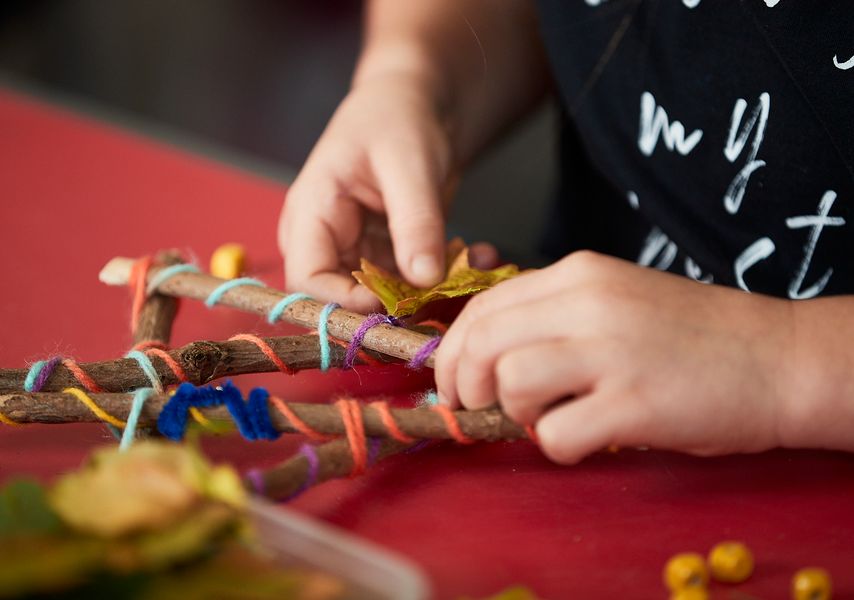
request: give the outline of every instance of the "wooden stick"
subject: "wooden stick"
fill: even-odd
[[[258,472],[255,477],[247,476],[244,481],[245,486],[252,492],[257,493],[274,500],[282,500],[289,499],[299,492],[305,491],[310,471],[310,466],[307,458],[300,453],[274,467]],[[353,468],[352,452],[346,439],[339,439],[315,447],[318,463],[316,478],[312,486],[329,480],[349,476]],[[411,448],[413,444],[404,444],[391,439],[382,441],[376,453],[375,462]]]
[[[166,345],[170,343],[172,328],[178,305],[178,299],[156,292],[147,298],[139,315],[133,337],[133,344],[135,345],[145,342],[155,341]],[[175,250],[159,252],[155,259],[160,265],[167,266],[182,263],[180,254]]]
[[[384,354],[410,361],[432,337],[409,329],[382,324],[370,329],[364,337],[363,346]],[[232,289],[223,295],[220,304],[241,310],[266,316],[286,294],[268,287],[243,286]],[[178,273],[157,287],[159,292],[174,297],[186,297],[204,301],[218,287],[226,281],[204,273]],[[281,319],[308,328],[316,328],[324,304],[313,300],[302,300],[293,303],[283,313]],[[367,317],[340,308],[331,313],[328,320],[328,333],[337,338],[348,341]],[[109,285],[127,285],[134,259],[118,257],[109,261],[99,274],[100,281]],[[149,271],[149,279],[156,275],[162,268],[154,267]],[[431,354],[424,364],[429,367],[434,367],[434,358]]]
[[[236,341],[198,341],[176,349],[169,350],[168,354],[180,365],[191,384],[201,385],[219,378],[252,373],[276,372],[279,368],[252,342]],[[122,358],[113,360],[79,364],[106,392],[124,392],[151,385],[136,360]],[[315,335],[261,338],[292,371],[320,368],[319,338]],[[66,367],[59,364],[40,391],[57,391],[80,384]],[[22,390],[27,369],[0,369],[0,392],[10,392]],[[165,362],[154,355],[151,360],[164,386],[181,382]],[[330,344],[330,365],[337,367],[343,364],[345,349],[335,344]]]
[[[0,413],[18,423],[36,423],[49,424],[95,422],[102,421],[73,395],[61,393],[23,393],[0,394]],[[452,412],[463,434],[474,440],[490,441],[519,439],[527,437],[526,431],[496,408],[472,411],[462,410]],[[426,408],[391,408],[390,411],[401,432],[413,438],[424,439],[454,439],[440,414]],[[346,431],[339,409],[335,405],[308,403],[286,403],[296,416],[313,430],[323,434],[344,435]],[[133,394],[89,394],[97,405],[109,414],[123,421],[127,419]],[[372,437],[390,437],[380,412],[369,403],[361,406],[365,434]],[[169,399],[168,394],[151,395],[145,403],[138,420],[140,426],[156,425],[158,416]],[[272,406],[270,414],[272,424],[279,432],[296,433],[300,431],[291,421]],[[200,409],[209,419],[230,420],[230,414],[225,406]]]

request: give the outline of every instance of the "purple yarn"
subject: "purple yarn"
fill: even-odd
[[[428,439],[424,439],[407,448],[404,452],[406,454],[417,452],[425,448],[431,444],[433,440]]]
[[[297,454],[305,457],[308,463],[308,472],[306,478],[300,486],[289,496],[282,501],[288,502],[298,497],[310,487],[316,483],[318,477],[320,463],[319,458],[314,447],[309,444],[302,444]]]
[[[432,338],[421,347],[410,361],[407,366],[412,369],[417,370],[423,367],[425,363],[438,346],[441,341],[441,336],[437,336]]]
[[[367,459],[368,465],[373,465],[377,461],[381,447],[382,443],[382,439],[374,437],[368,438],[368,454]]]
[[[392,317],[377,313],[368,316],[353,334],[351,341],[347,348],[343,364],[344,369],[352,369],[355,363],[358,351],[362,344],[365,336],[370,329],[378,325],[383,324],[398,325],[398,321]]]
[[[61,361],[62,357],[56,356],[48,360],[44,365],[40,371],[34,382],[32,389],[33,392],[37,392],[41,390],[46,383],[48,379]]]
[[[251,483],[253,488],[257,494],[264,495],[266,487],[262,471],[258,469],[250,469],[246,474],[246,480]]]

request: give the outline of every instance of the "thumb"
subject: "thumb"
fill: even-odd
[[[445,230],[440,198],[440,182],[435,169],[430,168],[424,160],[415,161],[402,155],[390,156],[386,168],[378,169],[377,176],[383,196],[397,266],[404,278],[416,287],[430,287],[443,279],[445,271]]]

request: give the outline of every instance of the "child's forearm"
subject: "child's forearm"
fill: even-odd
[[[854,296],[840,296],[791,303],[792,345],[787,373],[780,372],[780,381],[789,387],[785,395],[787,406],[781,426],[781,443],[791,447],[814,447],[854,451]]]
[[[547,85],[546,66],[538,36],[533,4],[528,0],[504,0],[497,2],[482,0],[439,0],[428,2],[401,2],[397,0],[371,0],[366,11],[364,49],[354,76],[353,85],[378,77],[403,76],[412,79],[435,104],[450,129],[455,163],[469,163],[489,141],[538,102],[542,98]]]

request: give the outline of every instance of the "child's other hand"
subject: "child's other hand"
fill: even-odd
[[[571,463],[607,446],[649,446],[704,455],[761,451],[781,444],[781,422],[787,407],[783,391],[791,389],[793,336],[791,302],[698,283],[590,252],[578,252],[545,269],[508,281],[473,299],[452,326],[438,350],[436,372],[438,391],[444,401],[471,409],[487,407],[497,401],[510,417],[524,424],[534,423],[544,452],[556,462]]]
[[[279,224],[279,242],[285,258],[288,289],[306,292],[324,300],[334,300],[351,309],[366,313],[380,307],[378,301],[352,278],[350,272],[359,267],[359,257],[365,257],[387,269],[400,272],[411,284],[424,287],[437,283],[444,273],[444,201],[453,185],[449,136],[427,92],[415,77],[394,73],[368,79],[355,86],[339,107],[288,194]]]

